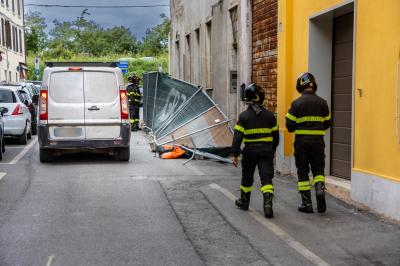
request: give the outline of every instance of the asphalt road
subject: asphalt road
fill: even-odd
[[[155,157],[150,151],[143,132],[133,133],[130,163],[117,162],[105,155],[85,154],[64,156],[49,164],[39,163],[38,145],[35,138],[25,147],[8,142],[5,158],[0,165],[0,266],[30,265],[254,265],[400,265],[400,226],[386,222],[368,213],[361,212],[333,198],[328,198],[328,213],[323,216],[316,214],[304,215],[297,212],[298,196],[293,178],[275,178],[276,195],[274,220],[263,219],[260,192],[253,193],[251,212],[244,212],[235,208],[232,201],[238,194],[240,170],[228,165],[210,161],[194,161],[183,167],[182,160],[165,161]]]

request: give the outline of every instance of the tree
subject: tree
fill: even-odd
[[[159,16],[163,19],[162,23],[151,29],[147,29],[143,42],[143,51],[146,56],[154,56],[167,51],[168,45],[168,40],[171,24],[170,20],[164,13]]]
[[[67,58],[71,52],[76,55],[81,54],[87,54],[95,56],[101,56],[110,54],[133,53],[137,51],[139,46],[136,39],[129,29],[122,27],[116,27],[109,29],[104,29],[94,21],[89,19],[90,13],[85,9],[75,21],[69,22],[60,22],[56,20],[54,22],[54,29],[50,32],[51,40],[49,45],[50,51],[47,53],[53,56]]]
[[[47,36],[46,31],[47,25],[45,20],[42,16],[40,12],[34,11],[34,12],[30,11],[26,14],[25,21],[25,27],[26,47],[26,51],[29,55],[30,53],[35,54],[44,50],[47,46]]]
[[[138,42],[135,37],[128,28],[126,28],[122,26],[118,27],[115,27],[107,30],[105,33],[107,43],[110,45],[109,49],[110,52],[115,54],[134,53],[138,52],[140,44]]]

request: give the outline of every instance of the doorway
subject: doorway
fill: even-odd
[[[348,2],[345,4],[333,7],[310,18],[309,29],[309,71],[315,75],[318,83],[318,89],[317,94],[323,98],[328,102],[332,115],[332,126],[331,130],[327,132],[325,139],[326,145],[326,175],[349,179],[351,176],[352,160],[353,104],[353,64],[354,60],[353,56],[354,42],[354,2]]]

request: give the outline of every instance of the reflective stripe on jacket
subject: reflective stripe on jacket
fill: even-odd
[[[325,131],[330,128],[331,122],[331,117],[328,105],[326,101],[320,97],[315,94],[315,92],[304,92],[299,98],[292,102],[291,106],[286,116],[286,126],[289,132],[293,132],[297,135],[308,135],[321,136],[325,135]]]
[[[250,105],[249,108],[245,111],[240,114],[237,125],[235,127],[234,137],[232,145],[232,154],[236,156],[240,155],[241,151],[241,144],[244,143],[248,145],[258,144],[258,148],[273,152],[274,152],[279,143],[279,133],[276,119],[272,112],[268,111],[262,107],[260,112],[258,116]]]

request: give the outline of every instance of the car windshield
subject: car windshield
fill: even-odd
[[[16,101],[15,95],[10,91],[8,90],[0,90],[0,103],[15,103]]]

